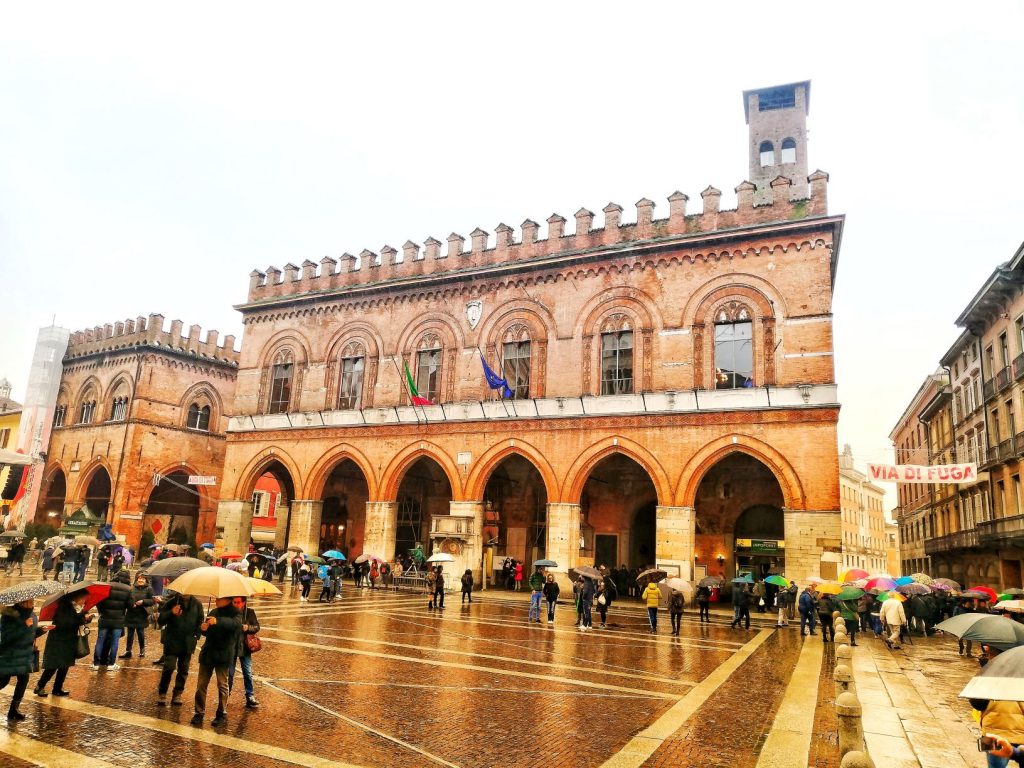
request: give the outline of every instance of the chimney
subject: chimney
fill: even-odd
[[[564,234],[564,227],[566,219],[554,212],[547,220],[549,226],[548,233],[548,244],[549,250],[556,250],[561,247],[559,243]]]
[[[576,236],[588,235],[591,232],[594,214],[585,208],[582,208],[575,213],[576,225]]]
[[[669,226],[671,231],[676,232],[685,232],[686,205],[688,201],[688,196],[678,190],[668,197],[669,205]]]
[[[447,237],[448,247],[448,257],[451,258],[457,257],[462,254],[465,241],[465,237],[453,232]]]

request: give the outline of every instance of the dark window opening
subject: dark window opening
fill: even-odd
[[[189,409],[187,423],[188,428],[205,431],[209,431],[210,410],[210,406],[203,406],[201,409],[197,404],[193,403]]]
[[[794,87],[783,87],[763,91],[758,94],[759,111],[767,111],[795,107],[795,101],[796,91]]]
[[[364,357],[347,357],[342,360],[342,372],[338,406],[341,409],[360,409],[364,364]]]

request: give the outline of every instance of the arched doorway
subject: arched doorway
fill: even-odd
[[[784,540],[783,491],[772,470],[757,459],[744,453],[736,452],[725,457],[708,470],[698,487],[695,499],[695,572],[731,578],[738,574],[749,572],[759,579],[775,569],[782,571],[785,563]]]
[[[154,543],[190,544],[193,548],[202,542],[195,542],[199,515],[200,499],[196,488],[188,484],[188,472],[178,470],[162,477],[150,494],[146,507],[146,512],[143,522],[143,531],[152,531]]]
[[[67,494],[67,483],[65,473],[58,467],[51,477],[41,502],[37,516],[37,522],[55,524],[60,521],[65,506]]]
[[[509,557],[528,564],[545,557],[547,533],[546,518],[548,498],[542,475],[531,462],[519,454],[512,454],[501,461],[490,474],[483,493],[485,517],[484,544],[493,543],[495,559]]]
[[[87,486],[84,499],[85,505],[93,516],[105,522],[111,498],[111,479],[105,467],[99,466],[94,472]]]
[[[326,480],[322,497],[323,504],[319,537],[320,553],[329,549],[336,549],[342,552],[350,559],[362,553],[365,529],[365,512],[369,494],[368,484],[362,471],[353,460],[346,458],[336,465]]]
[[[599,462],[589,474],[580,499],[581,513],[581,538],[583,545],[580,554],[583,561],[592,558],[595,566],[605,565],[609,570],[625,563],[632,570],[654,565],[656,559],[654,515],[658,500],[655,485],[643,467],[634,460],[622,454],[614,453]]]
[[[275,460],[269,464],[255,482],[251,497],[253,512],[250,538],[254,544],[261,544],[283,548],[288,544],[288,528],[290,521],[290,505],[294,497],[294,486],[290,473],[282,463]]]
[[[429,555],[432,549],[431,542],[432,517],[449,514],[453,494],[449,480],[442,467],[432,458],[423,455],[407,469],[399,486],[397,497],[396,544],[394,553],[374,553],[386,557],[404,555],[418,546],[422,547],[423,552]]]

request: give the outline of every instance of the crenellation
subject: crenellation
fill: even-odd
[[[161,314],[150,314],[147,324],[146,333],[146,341],[153,343],[163,332],[163,325],[166,318]]]
[[[782,203],[789,204],[792,192],[792,180],[787,177],[779,175],[769,183],[772,192],[773,206]]]
[[[313,280],[317,277],[317,263],[309,259],[305,259],[302,264],[302,282],[307,283]]]
[[[652,230],[653,218],[653,213],[655,206],[655,202],[646,198],[643,198],[635,204],[637,209],[636,232],[638,238],[646,238],[650,236]]]
[[[701,218],[701,231],[708,232],[718,229],[719,223],[719,215],[721,195],[721,191],[710,185],[700,193],[703,201],[703,210]]]
[[[619,242],[620,237],[622,206],[613,202],[609,202],[603,209],[605,219],[605,223],[603,235],[603,243],[608,244],[613,244]]]
[[[211,329],[207,331],[205,343],[205,346],[209,348],[218,349],[218,343],[219,331]]]
[[[191,352],[195,352],[198,351],[201,344],[200,340],[201,328],[199,324],[194,324],[189,327],[189,330],[187,344],[183,344],[184,348]]]
[[[403,262],[398,257],[398,250],[389,245],[385,244],[380,251],[380,262],[381,268],[379,273],[380,279],[387,280],[397,276],[402,276],[398,271]]]
[[[500,259],[502,255],[507,253],[508,249],[513,245],[513,228],[508,225],[503,223],[498,224],[495,230],[496,239],[495,248]]]
[[[754,194],[756,189],[756,185],[749,181],[744,181],[734,189],[737,196],[737,212],[740,217],[747,215],[752,215],[754,207]]]
[[[183,321],[179,319],[171,320],[170,331],[168,338],[171,347],[177,349],[182,348],[182,341]]]
[[[283,282],[288,283],[293,283],[299,281],[300,272],[300,268],[296,265],[290,262],[283,266]]]
[[[561,248],[560,241],[564,235],[564,231],[566,219],[557,213],[553,213],[547,220],[548,226],[548,237],[546,243],[546,253],[553,253]]]
[[[575,213],[576,225],[576,237],[579,238],[589,235],[592,229],[594,213],[585,208],[581,208]]]
[[[521,226],[522,237],[521,244],[526,252],[522,255],[529,255],[529,247],[534,245],[538,241],[539,224],[531,219],[525,219]]]
[[[465,237],[453,232],[447,237],[448,247],[447,257],[454,259],[462,254],[465,241]],[[453,269],[459,266],[456,262],[449,267]]]
[[[114,329],[113,336],[118,337],[124,335],[125,328],[125,324],[120,321],[114,323]]]
[[[687,195],[677,190],[668,197],[669,207],[669,212],[668,227],[671,232],[686,233],[686,205],[689,199]]]
[[[169,330],[164,330],[164,316],[160,314],[150,314],[147,321],[143,316],[70,333],[67,357],[72,358],[101,353],[111,353],[141,347],[156,347],[206,358],[237,364],[240,354],[234,350],[234,336],[229,336],[218,346],[219,333],[215,330],[208,331],[204,342],[202,327],[196,323],[188,327],[188,337],[183,335],[184,323],[180,320],[172,320]]]
[[[827,215],[827,187],[829,176],[827,173],[818,169],[808,177],[810,199],[809,197],[808,211],[809,215]]]

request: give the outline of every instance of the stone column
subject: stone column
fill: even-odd
[[[251,501],[237,500],[223,500],[218,503],[217,514],[217,528],[222,534],[225,551],[247,552],[251,535],[253,505]]]
[[[842,546],[841,520],[840,511],[806,511],[784,508],[785,562],[784,574],[795,580],[800,580],[812,575],[826,575],[823,571],[823,562],[828,562],[835,553],[829,550],[836,550]]]
[[[395,556],[397,513],[398,503],[391,501],[367,501],[366,506],[363,552],[390,559]]]
[[[456,562],[450,565],[455,585],[459,584],[459,579],[467,568],[473,572],[475,588],[480,588],[482,584],[482,561],[483,551],[482,530],[484,518],[484,508],[483,501],[451,501],[449,513],[453,516],[466,517],[473,519],[463,540],[464,545],[461,557],[456,556]]]
[[[558,563],[558,567],[549,569],[549,571],[555,573],[561,589],[571,588],[566,572],[577,565],[580,546],[580,522],[581,508],[579,504],[569,503],[549,503],[547,507],[546,526],[547,532],[546,557]]]
[[[656,565],[660,567],[673,565],[678,566],[680,577],[686,580],[691,579],[695,545],[695,512],[693,507],[660,506],[656,506]]]
[[[312,554],[319,554],[320,532],[323,504],[322,500],[294,500],[289,503],[290,515],[290,521],[288,525],[288,543],[302,547],[304,552]],[[283,511],[287,514],[287,510]]]

